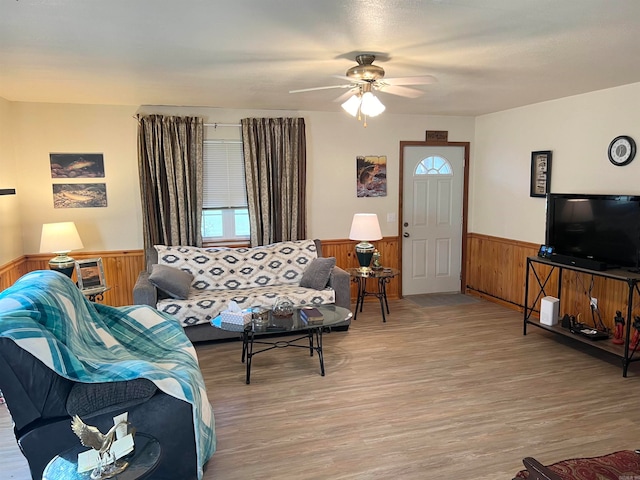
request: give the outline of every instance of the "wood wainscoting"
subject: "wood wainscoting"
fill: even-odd
[[[526,257],[536,255],[541,245],[478,234],[469,234],[467,238],[468,257],[467,274],[467,292],[495,301],[509,307],[522,311],[524,307],[526,264]],[[628,287],[626,283],[573,271],[565,270],[562,277],[561,316],[565,314],[574,315],[582,322],[592,326],[599,312],[592,311],[590,305],[590,297],[597,298],[600,318],[606,327],[614,330],[616,311],[626,312],[628,301]],[[534,276],[530,273],[529,288],[529,302],[538,296],[539,286]],[[557,291],[557,274],[553,274],[544,289],[548,295],[555,296]],[[543,282],[551,268],[547,266],[536,263],[536,271]],[[636,312],[640,307],[640,299],[636,294]],[[534,308],[539,313],[540,299]]]
[[[493,300],[512,308],[523,309],[525,281],[526,257],[537,254],[539,245],[513,240],[485,235],[470,233],[467,237],[467,253],[466,286],[467,292]]]
[[[1,291],[9,287],[19,278],[30,271],[27,267],[25,257],[23,256],[4,265],[0,266],[0,291]]]
[[[73,258],[78,260],[102,257],[106,283],[111,289],[104,294],[104,299],[102,303],[113,306],[131,305],[133,302],[132,291],[139,274],[144,267],[143,250],[131,250],[127,251],[81,252],[73,252]],[[24,256],[1,267],[0,272],[0,290],[7,288],[23,275],[31,271],[48,269],[48,261],[52,258],[52,254],[34,254]],[[75,272],[72,277],[75,282]]]
[[[359,266],[355,253],[355,246],[358,242],[346,239],[338,240],[322,240],[322,255],[325,257],[336,257],[336,265],[344,269],[349,268],[354,268]],[[398,262],[398,237],[386,237],[381,240],[373,242],[381,256],[381,264],[386,267],[399,269]],[[400,277],[394,277],[387,286],[387,296],[390,300],[399,298]],[[356,283],[351,283],[351,297],[354,302],[357,296]],[[367,297],[366,301],[378,301],[373,297]]]
[[[479,296],[519,311],[523,311],[526,265],[526,257],[536,255],[540,245],[485,235],[470,233],[467,237],[466,293]],[[603,323],[611,329],[615,328],[614,316],[617,310],[626,312],[628,288],[624,283],[585,274],[567,271],[563,276],[561,314],[579,315],[582,322],[592,325],[592,313],[589,300],[590,296],[598,299],[598,306]],[[74,251],[73,258],[80,259],[102,257],[106,281],[111,288],[105,295],[103,303],[114,306],[133,304],[132,291],[140,271],[144,268],[143,250],[128,250],[82,253]],[[25,255],[0,267],[0,290],[7,288],[23,275],[30,271],[48,268],[49,254]],[[347,239],[322,240],[323,257],[336,257],[336,264],[343,268],[357,267],[358,263],[355,254],[355,242]],[[381,254],[381,261],[384,266],[398,268],[398,237],[387,237],[374,243]],[[389,299],[399,299],[400,278],[396,277],[386,286]],[[554,295],[557,290],[557,277],[553,275],[546,287],[547,294]],[[537,283],[532,276],[530,280],[530,299],[537,297]],[[539,275],[546,276],[549,267],[536,265]],[[351,284],[351,298],[356,301],[356,284]],[[539,300],[535,309],[539,311]]]
[[[79,260],[98,257],[102,258],[106,283],[111,289],[105,293],[103,303],[111,306],[131,305],[133,301],[133,288],[140,272],[144,267],[144,256],[142,250],[126,250],[124,251],[92,252],[73,252],[73,258]],[[48,263],[52,256],[48,254],[35,254],[24,256],[0,267],[0,291],[12,285],[19,278],[26,273],[35,270],[45,270],[49,268]],[[337,265],[342,268],[357,267],[358,263],[355,254],[355,241],[346,239],[344,240],[322,240],[322,254],[326,257],[335,257]],[[377,248],[380,253],[382,263],[389,267],[398,268],[398,244],[397,237],[390,237],[375,242]],[[398,298],[399,284],[399,278],[394,278],[387,286],[387,297],[392,298]],[[357,295],[355,282],[351,286],[351,297],[354,301]],[[72,279],[75,281],[75,272]]]
[[[98,257],[102,257],[106,283],[112,288],[105,294],[103,303],[114,306],[131,305],[133,302],[132,291],[140,271],[144,268],[143,250],[131,250],[127,251],[82,252],[73,252],[73,257],[78,260]],[[33,270],[48,269],[48,262],[52,256],[48,254],[34,254],[22,257],[3,266],[0,270],[0,291],[10,286],[21,276]],[[355,267],[359,265],[355,256],[355,241],[346,239],[342,240],[322,240],[323,257],[335,257],[337,265],[343,268]],[[383,265],[394,268],[398,268],[398,256],[397,237],[388,237],[374,243],[380,252]],[[387,294],[389,299],[396,299],[399,295],[399,278],[394,278],[387,286]],[[354,301],[357,295],[355,282],[351,287],[351,296]]]

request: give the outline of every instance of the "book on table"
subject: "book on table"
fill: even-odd
[[[300,317],[305,323],[310,324],[315,324],[322,323],[324,319],[323,314],[316,308],[310,307],[300,309]]]

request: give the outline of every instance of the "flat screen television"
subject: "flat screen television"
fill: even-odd
[[[606,263],[608,268],[638,268],[640,259],[640,196],[630,195],[561,194],[547,194],[546,245],[553,246],[556,254],[598,261]]]

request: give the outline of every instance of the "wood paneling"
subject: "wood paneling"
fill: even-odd
[[[16,280],[29,271],[26,264],[24,257],[22,257],[0,267],[0,291],[4,290],[13,284]]]
[[[525,288],[526,258],[537,254],[540,245],[471,233],[468,237],[468,248],[469,254],[467,286],[468,291],[510,306],[519,310],[523,309]],[[591,325],[599,313],[590,309],[590,297],[598,298],[598,309],[603,323],[609,328],[614,329],[615,325],[614,319],[617,309],[625,314],[627,307],[628,288],[625,282],[611,280],[584,273],[565,270],[562,277],[561,315],[567,314],[579,317],[582,322]],[[545,288],[547,295],[557,296],[557,273],[553,274]],[[529,297],[531,302],[537,296],[539,289],[538,284],[534,276],[530,274]],[[536,264],[536,271],[543,282],[551,268],[550,267]],[[638,305],[634,310],[635,314],[640,314],[640,299],[636,298]],[[535,308],[539,311],[540,299]]]
[[[350,240],[322,240],[322,254],[326,257],[336,257],[336,265],[344,269],[359,266],[355,253],[355,246],[357,242]],[[381,264],[386,267],[395,268],[399,269],[398,262],[398,237],[387,237],[373,243],[381,255]],[[399,298],[399,293],[400,277],[395,277],[387,286],[387,294],[388,298]],[[355,301],[357,294],[356,284],[352,282],[351,289],[351,298]],[[372,297],[367,297],[367,301],[378,301]]]
[[[103,303],[114,306],[132,305],[133,301],[132,291],[140,271],[144,268],[143,250],[133,250],[129,251],[74,252],[73,257],[77,260],[91,258],[102,257],[106,283],[111,289],[105,293]],[[0,290],[7,288],[23,275],[31,271],[48,269],[48,261],[52,258],[50,254],[26,255],[15,261],[5,265],[0,270]],[[75,282],[75,272],[72,278]]]
[[[128,305],[133,304],[132,291],[140,271],[144,268],[144,258],[142,249],[129,251],[73,252],[73,258],[80,259],[102,257],[106,282],[111,288],[105,295],[103,303],[114,306]],[[27,272],[40,269],[48,269],[49,254],[28,255],[6,265],[0,271],[0,290],[6,288]],[[355,246],[356,242],[346,239],[344,240],[332,240],[322,241],[323,255],[328,257],[335,256],[337,265],[343,268],[357,267],[358,263],[355,254]],[[397,237],[388,237],[374,243],[381,254],[381,263],[389,267],[398,268],[398,258]],[[398,287],[400,279],[396,277],[387,286],[387,292],[388,298],[398,298]],[[354,282],[351,287],[351,295],[355,302],[356,294],[356,287]]]
[[[525,242],[471,233],[467,237],[468,260],[466,266],[466,291],[517,310],[522,310],[524,301],[526,258],[537,254],[539,245]],[[592,313],[589,302],[589,296],[597,297],[602,322],[610,328],[614,327],[613,319],[617,310],[626,311],[628,289],[624,283],[567,271],[563,277],[562,309],[561,314],[567,313],[578,316],[586,323],[592,323]],[[139,273],[144,267],[143,250],[95,252],[73,252],[76,259],[102,257],[107,284],[112,288],[105,295],[104,303],[115,306],[133,304],[132,291]],[[27,255],[0,268],[0,290],[8,287],[28,271],[46,268],[50,255]],[[323,256],[335,256],[337,265],[343,268],[357,267],[358,263],[355,254],[355,242],[347,239],[322,240]],[[374,243],[380,252],[383,265],[399,269],[398,254],[398,237],[387,237]],[[389,299],[399,298],[400,277],[396,277],[386,286]],[[547,285],[546,292],[553,296],[557,290],[557,279],[554,274]],[[530,280],[530,298],[535,298],[537,284],[533,276]],[[356,284],[351,284],[351,298],[356,301]],[[536,266],[540,275],[546,276],[547,269],[543,266]],[[640,305],[633,313],[640,314]],[[539,311],[539,300],[535,308]]]
[[[467,248],[468,254],[466,287],[475,292],[495,298],[512,305],[522,307],[524,299],[526,257],[537,254],[539,246],[534,244],[472,233],[467,236]]]

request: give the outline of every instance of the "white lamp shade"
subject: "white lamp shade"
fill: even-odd
[[[62,222],[60,223],[54,223],[44,224],[42,230],[40,249],[40,253],[63,253],[84,248],[74,222]]]
[[[359,213],[354,215],[349,236],[349,239],[360,241],[371,241],[383,239],[379,224],[377,214],[369,213]]]
[[[361,112],[365,115],[372,117],[374,117],[380,114],[385,110],[385,106],[381,103],[379,99],[370,92],[365,92],[362,97],[361,107]]]
[[[351,115],[355,117],[357,115],[360,105],[360,97],[357,95],[353,95],[341,105],[344,110]]]

